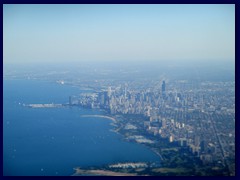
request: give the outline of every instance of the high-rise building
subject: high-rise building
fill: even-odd
[[[196,135],[195,136],[195,140],[194,143],[195,141],[195,146],[197,146],[197,148],[200,144],[200,136]]]
[[[162,128],[166,128],[166,119],[164,117],[161,122],[162,122]]]
[[[104,104],[105,106],[109,105],[109,101],[108,92],[106,91],[103,92],[104,96]]]
[[[99,93],[99,98],[100,106],[103,106],[104,104],[104,100],[105,102],[104,97],[104,93],[102,92]]]
[[[111,87],[108,87],[108,92],[107,93],[108,97],[110,97],[112,93]]]
[[[165,96],[166,92],[166,85],[165,81],[163,81],[162,86],[162,95]]]

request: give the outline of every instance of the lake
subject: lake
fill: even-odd
[[[86,109],[78,107],[44,108],[31,108],[25,107],[21,104],[56,103],[67,103],[70,95],[76,95],[82,92],[87,92],[78,88],[46,81],[32,80],[18,80],[4,79],[3,86],[3,172],[5,176],[45,176],[68,176],[74,173],[73,167],[79,167],[100,166],[113,163],[134,161],[132,162],[159,162],[158,156],[144,145],[124,141],[121,135],[110,130],[113,129],[111,120],[101,117],[80,117],[83,115],[106,115],[104,111],[93,109]]]

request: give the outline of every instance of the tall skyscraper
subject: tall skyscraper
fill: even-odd
[[[165,81],[163,81],[162,86],[162,95],[165,96],[166,90],[166,86]]]
[[[110,97],[112,93],[111,87],[108,87],[108,91],[107,94],[108,92],[108,97]]]

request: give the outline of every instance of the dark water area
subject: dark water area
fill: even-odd
[[[133,161],[134,162],[159,162],[158,156],[146,147],[139,144],[124,141],[122,136],[112,131],[113,127],[111,124],[111,120],[100,117],[81,117],[81,115],[106,115],[103,111],[91,109],[85,109],[78,107],[44,108],[30,108],[22,106],[23,103],[27,104],[50,103],[67,103],[69,95],[76,95],[84,91],[74,87],[53,83],[34,80],[10,80],[4,80],[3,89],[3,171],[4,175],[41,175],[48,175],[52,176],[59,175],[72,175],[74,172],[73,167],[79,167],[100,166],[112,163],[125,162]]]

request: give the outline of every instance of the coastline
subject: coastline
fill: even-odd
[[[110,170],[104,169],[81,169],[80,167],[76,167],[74,168],[75,172],[73,175],[74,176],[85,175],[83,174],[93,175],[116,176],[136,176],[139,174],[137,173],[131,173],[115,172]],[[111,120],[113,123],[111,124],[115,126],[116,127],[110,130],[111,131],[120,135],[123,137],[124,141],[128,141],[127,138],[127,136],[119,132],[119,130],[123,127],[119,127],[118,122],[118,117],[114,116],[115,117],[109,116],[108,114],[106,115],[81,115],[81,117],[92,117],[103,118]],[[158,157],[157,164],[162,162],[164,160],[162,156],[156,149],[157,148],[152,147],[145,143],[142,143],[135,141],[131,143],[134,143],[139,144],[144,146],[151,151]],[[156,166],[159,167],[159,165]]]
[[[140,143],[136,141],[133,142],[139,144],[140,144],[144,146],[150,150],[160,158],[160,163],[163,159],[162,155],[158,152],[157,153],[156,149],[151,147],[144,143]],[[117,122],[116,118],[110,116],[104,115],[81,115],[81,117],[96,117],[105,118],[111,120],[115,123],[117,123]],[[119,130],[120,128],[116,129],[112,129],[111,131],[112,131],[123,136],[124,137],[125,137],[124,140],[126,137],[124,135],[120,133],[119,134]]]
[[[86,170],[79,168],[81,167],[76,167],[75,169],[74,167],[75,173],[71,176],[87,176],[85,175],[93,176],[91,175],[96,176],[137,176],[137,174],[136,173],[118,172],[107,170],[98,169]]]
[[[157,151],[155,148],[153,148],[146,146],[147,147],[151,150],[158,156],[159,156],[161,161],[163,161],[164,160],[161,154],[158,152]]]
[[[82,115],[79,117],[95,117],[108,119],[114,122],[115,124],[117,122],[115,118],[109,116],[103,115]]]

